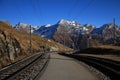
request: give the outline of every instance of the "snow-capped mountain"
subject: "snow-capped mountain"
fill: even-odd
[[[26,33],[30,33],[30,25],[28,24],[20,23],[20,22],[13,27],[18,30]],[[31,26],[31,32],[34,33],[32,32],[40,27],[38,26]]]
[[[33,33],[38,34],[44,37],[51,38],[54,36],[55,32],[63,33],[67,33],[66,32],[71,34],[75,36],[77,36],[79,34],[88,34],[92,31],[94,27],[92,25],[88,24],[87,26],[87,23],[85,27],[84,25],[78,23],[75,21],[70,21],[62,19],[63,20],[58,21],[55,25],[50,25],[50,24],[42,26],[38,29],[33,32]]]
[[[95,27],[90,24],[83,25],[78,23],[79,22],[74,21],[70,21],[62,19],[63,20],[59,20],[56,24],[52,25],[50,25],[50,24],[39,27],[39,29],[33,31],[33,33],[38,34],[43,37],[50,38],[56,41],[57,42],[61,43],[70,47],[72,47],[76,45],[77,44],[75,44],[78,39],[79,35],[88,34],[94,29],[94,28]]]
[[[99,34],[97,35],[106,36],[104,35],[108,36],[106,35],[113,36],[114,38],[114,35],[117,36],[119,35],[120,37],[120,27],[111,23],[109,24],[105,24],[98,28],[95,29],[90,33],[95,34]],[[111,37],[111,38],[112,38],[113,37]]]
[[[52,38],[52,37],[56,31],[57,27],[57,25],[53,25],[47,24],[49,25],[45,25],[40,27],[36,30],[33,31],[33,33],[41,35],[42,37],[51,38]]]
[[[103,35],[102,34],[103,30],[108,27],[110,26],[108,24],[104,24],[104,25],[98,28],[96,28],[90,33],[95,34]]]
[[[83,49],[83,46],[87,47],[88,38],[95,40],[98,40],[98,42],[105,43],[113,43],[113,40],[116,40],[116,42],[120,42],[120,26],[119,28],[116,24],[115,28],[114,26],[111,22],[111,24],[105,24],[100,27],[97,28],[91,24],[81,24],[75,21],[70,21],[62,19],[63,20],[60,20],[55,24],[52,25],[50,24],[45,25],[36,27],[32,26],[32,30],[34,34],[37,34],[41,36],[42,37],[44,37],[52,39],[57,42],[61,43],[65,45],[74,48],[72,47],[77,47],[75,48],[82,46]],[[15,28],[24,32],[25,31],[29,33],[30,29],[29,31],[29,25],[21,23],[20,23],[16,25]],[[94,44],[94,41],[91,43]]]
[[[102,42],[112,44],[115,42],[113,41],[119,42],[120,40],[120,27],[111,23],[109,24],[105,24],[100,27],[93,30],[92,32],[92,36],[96,36],[97,35],[101,40],[102,38]]]

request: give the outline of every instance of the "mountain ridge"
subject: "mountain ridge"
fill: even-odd
[[[91,38],[90,37],[95,40],[96,40],[101,43],[105,44],[107,43],[111,44],[109,43],[113,44],[114,43],[114,39],[117,43],[119,42],[120,32],[120,26],[114,25],[113,23],[103,24],[102,26],[98,27],[96,27],[91,24],[81,24],[75,21],[70,21],[63,19],[59,20],[56,24],[50,25],[51,24],[40,26],[39,25],[38,29],[36,29],[32,32],[35,34],[37,34],[43,37],[49,38],[55,40],[55,41],[70,47],[73,48],[76,46],[76,47],[79,46],[80,42],[82,39],[84,40],[83,43],[85,40],[85,44],[87,44],[87,39]],[[85,39],[82,38],[84,36]],[[113,38],[117,37],[116,38],[116,39]],[[113,34],[115,33],[116,35]],[[115,27],[115,31],[114,29]]]
[[[40,36],[34,34],[30,35],[33,36],[31,37],[32,41],[31,40],[32,48],[32,54],[30,51],[30,36],[29,34],[15,29],[12,27],[10,23],[4,21],[0,21],[0,69],[6,65],[16,61],[24,58],[30,55],[34,54],[38,52],[49,51],[58,51],[71,50],[73,50],[56,42],[52,40],[40,37]]]

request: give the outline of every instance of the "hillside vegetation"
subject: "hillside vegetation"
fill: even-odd
[[[24,33],[14,29],[10,24],[10,23],[4,21],[0,21],[0,68],[6,65],[19,60],[24,58],[28,56],[36,53],[38,52],[42,52],[43,50],[50,51],[62,51],[66,50],[67,51],[71,50],[71,49],[62,45],[51,40],[45,39],[37,35],[32,34],[32,45],[33,53],[31,54],[30,51],[30,35],[28,33]]]
[[[76,54],[89,54],[102,55],[115,55],[120,56],[120,46],[106,45],[101,45],[99,46],[89,47],[89,48],[76,52]]]

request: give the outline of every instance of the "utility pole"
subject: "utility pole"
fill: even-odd
[[[64,43],[64,46],[66,46],[65,39],[65,34],[63,34],[64,41],[63,39]]]
[[[75,51],[75,37],[73,35],[73,48]]]
[[[113,19],[114,29],[114,44],[116,44],[116,35],[115,31],[116,27],[115,22],[115,18]]]
[[[92,37],[91,36],[90,34],[87,39],[87,48],[91,47],[90,41]]]
[[[79,44],[78,46],[79,36],[79,31],[77,31],[77,35],[76,39],[77,37],[76,42],[76,49],[79,50]]]
[[[47,48],[46,44],[47,42],[46,33],[45,31],[44,38],[44,53],[45,53],[47,49],[46,46]]]
[[[32,40],[31,29],[31,24],[30,26],[30,53],[32,53]]]
[[[89,43],[90,43],[89,38],[88,36],[87,41],[87,48],[91,47],[90,46]]]
[[[46,41],[47,43],[45,36],[44,38],[44,54],[46,51]]]

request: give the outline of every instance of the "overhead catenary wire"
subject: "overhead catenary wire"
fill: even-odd
[[[38,16],[36,17],[39,23],[42,23],[40,22],[44,23],[43,13],[41,12],[43,12],[41,8],[41,4],[43,4],[39,1],[41,0],[32,0],[35,2],[31,4],[34,4],[32,5],[34,10],[35,10],[35,14]]]
[[[25,20],[26,19],[22,12],[22,11],[19,6],[18,1],[14,1],[14,6],[16,9],[17,14],[18,12],[18,16],[19,20],[22,20],[18,22],[18,24],[23,20]]]
[[[27,5],[21,5],[24,6],[24,9],[21,7],[20,7],[22,0],[19,1],[15,0],[14,3],[14,7],[17,9],[15,9],[17,13],[17,17],[15,17],[19,19],[19,23],[20,22],[24,20],[28,21],[26,20],[33,20],[31,19],[34,18],[35,18],[35,19],[39,24],[42,20],[43,23],[42,15],[41,12],[42,14],[42,12],[39,6],[40,6],[40,4],[39,0],[35,0],[27,1],[25,0],[24,4],[25,2]],[[28,10],[27,9],[27,8],[31,8],[27,11],[29,11],[29,13],[33,13],[35,15],[32,15],[32,18],[30,16],[29,18],[30,15],[25,16],[24,14],[24,10]],[[28,5],[29,3],[31,5]]]
[[[43,12],[40,6],[40,0],[37,0],[37,7],[38,5],[37,10],[39,10],[40,13],[38,14],[39,16],[39,18],[43,19],[42,20],[42,22],[44,22],[43,15],[42,11]],[[41,4],[42,4],[42,3],[41,2]],[[41,18],[40,16],[41,15]]]
[[[90,7],[95,0],[90,0],[86,6],[81,9],[78,13],[73,19],[76,20],[78,17],[79,16],[86,10]]]
[[[36,1],[37,0],[35,0],[34,4],[33,2],[31,6],[34,14],[35,16],[35,20],[36,18],[39,22],[38,13],[36,7],[36,3],[35,5]]]
[[[68,18],[71,18],[72,12],[74,12],[75,9],[79,2],[79,0],[75,0],[74,4],[73,5],[68,12]]]
[[[86,6],[81,9],[80,10],[77,15],[73,17],[73,20],[76,20],[78,17],[79,16],[86,10],[91,6],[94,1],[95,0],[90,0],[87,5],[84,5]],[[70,9],[68,17],[71,18],[72,13],[75,9],[79,2],[79,0],[76,0],[76,1],[71,9]],[[78,40],[76,40],[75,45],[77,45]],[[79,49],[77,46],[75,47],[78,49]],[[79,35],[79,34],[80,33],[76,34]],[[89,43],[88,44],[89,46]]]
[[[41,11],[39,10],[41,10],[39,6],[40,6],[39,1],[40,0],[33,0],[34,2],[34,4],[33,2],[31,6],[33,10],[33,12],[35,15],[35,20],[36,18],[39,24],[41,22],[39,21],[44,20],[42,18]]]

